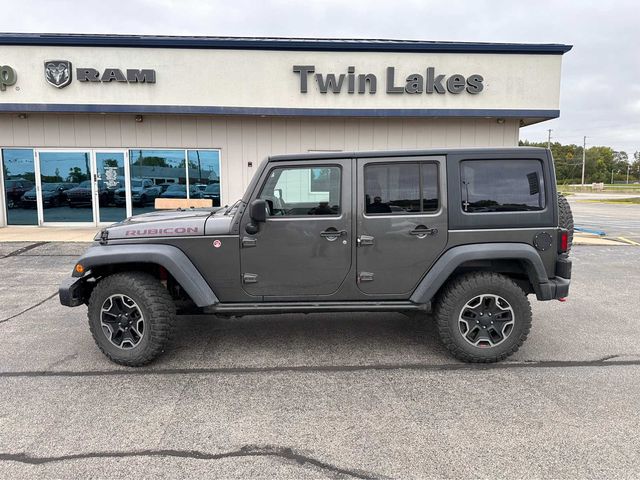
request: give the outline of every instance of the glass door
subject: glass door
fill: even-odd
[[[108,224],[124,220],[128,216],[127,212],[131,211],[131,200],[130,195],[131,187],[128,174],[129,168],[126,151],[94,150],[95,164],[94,189],[96,222]],[[147,199],[143,192],[135,189],[139,187],[134,185],[134,193],[143,193],[136,198],[139,202],[152,201],[152,199]]]
[[[93,204],[92,155],[91,150],[38,150],[37,154],[36,171],[37,199],[39,224],[48,223],[90,223],[95,224]]]

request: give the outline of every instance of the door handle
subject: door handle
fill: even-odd
[[[346,236],[347,233],[346,230],[326,230],[321,232],[320,231],[320,236],[327,238],[330,237],[335,237]]]
[[[342,236],[346,236],[347,232],[346,230],[337,230],[332,227],[324,231],[320,232],[320,236],[331,242],[336,240],[340,237]]]
[[[425,226],[421,225],[419,225],[414,229],[409,232],[409,234],[416,236],[419,238],[424,238],[429,235],[434,235],[438,233],[438,230],[434,228],[429,228]]]

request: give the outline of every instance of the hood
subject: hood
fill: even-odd
[[[207,231],[209,235],[209,220],[217,209],[189,209],[187,210],[163,210],[134,216],[106,228],[108,232],[108,239],[151,238],[185,236],[200,236],[205,234],[205,224],[207,224]],[[228,232],[230,221],[229,217],[225,217],[226,232]]]

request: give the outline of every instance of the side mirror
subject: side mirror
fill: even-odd
[[[245,228],[246,232],[250,234],[254,234],[258,233],[259,229],[259,223],[262,223],[266,221],[266,201],[262,199],[255,199],[250,205],[250,209],[249,214],[252,222],[247,224]]]

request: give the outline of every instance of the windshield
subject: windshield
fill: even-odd
[[[142,185],[142,181],[140,180],[131,180],[131,187],[141,187]]]
[[[212,184],[208,186],[207,186],[205,191],[209,193],[214,192],[219,192],[220,188],[219,189],[219,184]]]
[[[57,189],[60,185],[55,183],[43,183],[42,186],[42,190],[45,191],[52,191]]]
[[[181,191],[185,193],[186,189],[184,185],[172,185],[167,188],[168,193],[169,192],[177,192]]]
[[[82,182],[77,186],[80,188],[91,188],[91,182],[88,180]]]

